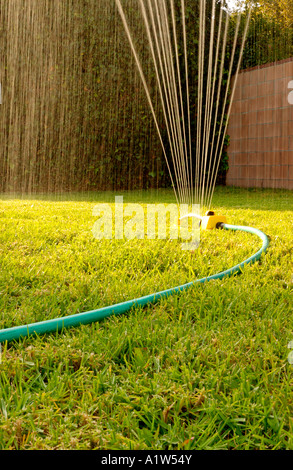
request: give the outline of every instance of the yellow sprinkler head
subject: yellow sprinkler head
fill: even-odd
[[[227,223],[227,220],[225,216],[218,216],[212,211],[208,211],[201,219],[201,229],[206,230],[210,229],[219,228],[220,224],[225,223]]]
[[[199,220],[200,228],[204,230],[212,229],[217,228],[221,228],[221,224],[223,224],[227,223],[227,220],[225,216],[216,216],[214,212],[213,211],[210,211],[206,212],[205,216],[199,216],[198,214],[192,213],[187,214],[183,216],[179,219],[179,224],[182,219],[186,218],[191,217],[197,218]]]

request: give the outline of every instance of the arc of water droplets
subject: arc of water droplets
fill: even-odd
[[[177,201],[200,204],[202,208],[210,209],[230,113],[250,18],[250,11],[247,17],[242,38],[239,38],[241,18],[241,12],[239,12],[236,23],[234,39],[226,85],[222,83],[226,53],[229,22],[229,14],[224,8],[224,0],[219,1],[221,3],[218,21],[218,31],[216,35],[216,14],[217,0],[212,0],[209,39],[206,34],[207,14],[205,0],[199,0],[198,70],[196,121],[195,155],[192,154],[192,139],[189,80],[188,73],[188,57],[186,23],[186,7],[185,0],[181,0],[183,51],[184,68],[180,69],[178,35],[176,21],[174,0],[138,0],[145,27],[154,67],[170,150],[170,155],[174,171],[175,183],[173,179],[168,154],[152,102],[151,95],[123,8],[120,0],[115,0],[143,83],[171,178]],[[229,95],[237,47],[241,39],[241,45],[230,98]],[[182,84],[184,78],[186,95],[184,104]],[[206,56],[206,41],[208,41],[208,53]],[[205,68],[207,64],[207,76]],[[216,37],[216,48],[214,45]]]
[[[243,52],[245,44],[245,40],[247,36],[251,13],[251,8],[248,13],[245,25],[237,66],[237,69],[234,77],[234,81],[232,87],[229,105],[226,118],[226,121],[224,125],[222,141],[218,140],[217,144],[216,153],[220,156],[214,160],[213,169],[210,176],[210,181],[212,182],[208,185],[209,191],[207,192],[206,203],[206,207],[210,208],[213,194],[213,189],[215,186],[217,174],[224,145],[224,141],[226,134],[232,105],[237,83],[237,79],[239,72],[243,55]],[[238,16],[236,28],[237,33],[235,36],[232,53],[233,61],[235,55],[237,40],[241,18],[239,14]],[[232,63],[230,66],[226,89],[225,98],[224,102],[226,103],[228,98],[228,94],[231,82],[232,76]],[[225,116],[223,112],[220,127],[222,129]]]

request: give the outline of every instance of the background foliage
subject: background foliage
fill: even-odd
[[[160,185],[165,183],[165,174],[162,166],[161,151],[143,91],[114,1],[94,0],[49,0],[24,2],[20,0],[0,0],[0,78],[3,89],[3,102],[0,115],[1,144],[0,151],[0,191],[56,191],[88,189],[127,189]],[[152,80],[149,70],[149,59],[146,52],[142,57],[146,74]],[[141,30],[141,23],[135,21],[135,12],[130,9],[132,16],[129,20]],[[138,34],[142,46],[142,35]]]
[[[293,0],[261,0],[257,2],[253,2],[252,17],[248,35],[246,47],[244,53],[243,64],[243,68],[246,68],[285,59],[293,56]]]
[[[56,192],[74,190],[110,190],[156,188],[170,186],[170,180],[161,147],[145,95],[114,0],[48,0],[24,2],[20,0],[0,0],[0,79],[3,90],[3,102],[0,115],[0,191],[41,192]],[[292,0],[262,1],[255,6],[243,62],[244,68],[293,56],[292,25]],[[139,54],[151,92],[161,131],[165,133],[155,76],[136,0],[127,0],[127,14]],[[186,2],[191,99],[192,129],[196,126],[198,23],[199,19],[198,0],[190,0]],[[227,167],[227,153],[224,149],[218,180],[224,183]],[[176,0],[177,21],[180,22],[180,0]],[[180,58],[183,58],[182,39],[179,37]],[[210,25],[207,20],[206,33],[208,37]],[[211,0],[207,4],[207,11],[211,10]],[[233,26],[232,22],[230,43],[232,42]],[[227,56],[227,69],[229,61],[229,50]]]
[[[49,0],[24,2],[20,0],[0,1],[0,78],[3,89],[3,103],[0,116],[0,127],[2,143],[0,150],[0,191],[36,192],[80,190],[106,190],[156,188],[171,185],[161,147],[145,95],[114,0],[66,0]],[[165,132],[153,68],[139,12],[137,0],[127,0],[126,4],[129,23],[151,92],[162,134]],[[194,126],[196,119],[196,102],[198,26],[198,0],[188,0],[187,5],[187,23],[191,88],[195,107],[191,109]],[[176,0],[177,18],[180,22],[180,1]],[[206,9],[212,8],[209,1]],[[210,26],[207,21],[207,35]]]

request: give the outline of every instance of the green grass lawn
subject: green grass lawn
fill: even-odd
[[[214,210],[227,216],[228,223],[252,226],[264,231],[270,238],[270,247],[259,263],[246,267],[241,275],[192,287],[187,291],[144,309],[139,308],[119,317],[111,317],[101,322],[66,330],[62,333],[28,338],[1,346],[0,381],[0,449],[159,449],[164,450],[215,449],[293,449],[293,367],[290,363],[288,345],[293,338],[293,192],[282,191],[217,188],[214,197]],[[200,246],[194,253],[182,250],[180,242],[175,240],[95,240],[91,232],[95,219],[91,211],[97,202],[114,202],[114,193],[18,198],[3,196],[0,200],[0,329],[89,310],[149,294],[227,269],[249,257],[260,247],[260,240],[251,234],[218,230],[202,232]],[[175,202],[171,191],[123,193],[125,202]]]

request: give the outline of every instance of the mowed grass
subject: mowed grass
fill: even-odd
[[[252,226],[264,231],[270,238],[270,247],[259,263],[246,267],[241,275],[200,285],[148,307],[135,309],[122,316],[109,318],[101,322],[66,330],[61,333],[29,338],[1,345],[0,382],[0,449],[159,449],[164,450],[215,449],[293,449],[293,367],[288,359],[290,342],[293,338],[293,192],[264,190],[247,191],[230,188],[217,188],[214,198],[214,210],[227,216],[229,223]],[[11,198],[3,196],[0,201],[0,329],[81,312],[127,300],[168,288],[227,269],[249,257],[260,247],[260,240],[250,234],[218,230],[201,233],[201,244],[194,253],[182,250],[180,240],[95,240],[91,231],[95,221],[92,211],[97,202],[114,202],[115,194],[106,193],[57,197]],[[171,191],[124,193],[124,202],[156,203],[175,202]]]

